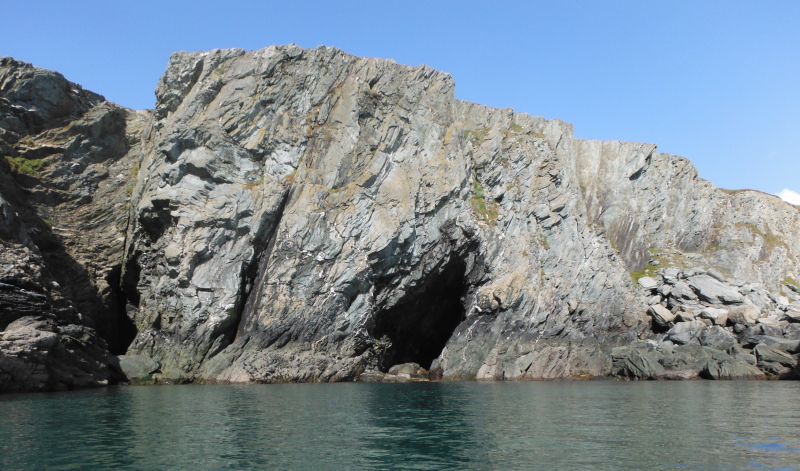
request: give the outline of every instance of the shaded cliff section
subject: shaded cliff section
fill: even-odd
[[[426,66],[408,67],[390,61],[355,57],[333,48],[304,49],[291,45],[248,51],[236,49],[174,54],[156,90],[156,108],[150,113],[120,108],[50,72],[5,57],[0,65],[0,241],[3,245],[0,286],[0,390],[57,390],[141,377],[147,381],[232,383],[382,379],[397,363],[417,363],[435,380],[523,380],[610,376],[644,379],[795,377],[800,343],[800,289],[798,281],[800,210],[759,191],[722,191],[702,179],[686,159],[659,153],[652,144],[575,140],[571,124],[455,100],[453,78]]]
[[[130,180],[136,164],[129,156],[137,148],[147,113],[138,113],[117,106],[54,73],[8,58],[1,58],[0,69],[0,333],[0,391],[36,391],[69,389],[107,384],[111,377],[107,360],[109,352],[124,353],[131,330],[129,321],[119,314],[126,297],[119,282],[127,221]]]

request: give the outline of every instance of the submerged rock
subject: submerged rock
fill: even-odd
[[[791,338],[800,293],[792,289],[800,256],[800,209],[761,192],[721,190],[700,178],[687,159],[658,152],[653,144],[575,139],[571,124],[455,100],[453,78],[426,66],[408,67],[386,60],[359,58],[325,46],[310,51],[290,44],[251,51],[236,49],[174,54],[157,88],[155,110],[139,112],[118,107],[58,75],[9,58],[0,59],[0,195],[0,329],[11,339],[0,345],[0,390],[37,390],[103,384],[111,378],[105,359],[110,352],[135,376],[143,373],[160,382],[257,382],[373,380],[425,374],[389,371],[394,364],[419,364],[434,379],[526,380],[610,376],[665,379],[758,377],[746,359],[762,337]],[[31,316],[44,321],[25,338],[7,331],[14,322]],[[756,364],[769,374],[785,364],[767,359]],[[34,350],[43,341],[52,354]]]

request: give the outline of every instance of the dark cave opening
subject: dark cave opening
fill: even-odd
[[[463,260],[455,258],[451,260],[436,274],[425,281],[396,306],[377,315],[374,338],[379,339],[386,337],[392,342],[383,359],[379,368],[384,371],[396,364],[414,362],[426,369],[430,369],[432,363],[441,353],[456,328],[465,317],[464,300],[467,293],[466,272],[466,265]]]

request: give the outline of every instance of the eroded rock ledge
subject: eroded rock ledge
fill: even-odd
[[[9,58],[0,59],[0,338],[0,390],[47,390],[91,386],[126,380],[224,382],[334,381],[366,379],[519,380],[608,376],[643,379],[734,378],[795,378],[800,350],[799,209],[763,192],[722,190],[701,179],[687,159],[658,153],[652,144],[575,140],[570,124],[455,100],[452,77],[427,67],[406,67],[387,60],[358,58],[329,47],[307,50],[291,45],[253,51],[231,50],[174,54],[156,90],[156,109],[142,112],[121,108],[55,74]]]

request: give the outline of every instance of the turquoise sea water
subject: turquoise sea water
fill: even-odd
[[[236,386],[193,386],[119,387],[79,392],[0,396],[0,470],[63,470],[104,469],[156,470],[163,469],[357,469],[540,469],[544,470],[677,469],[800,469],[800,382],[725,382],[695,381],[691,382],[543,382],[525,383],[301,384]]]

